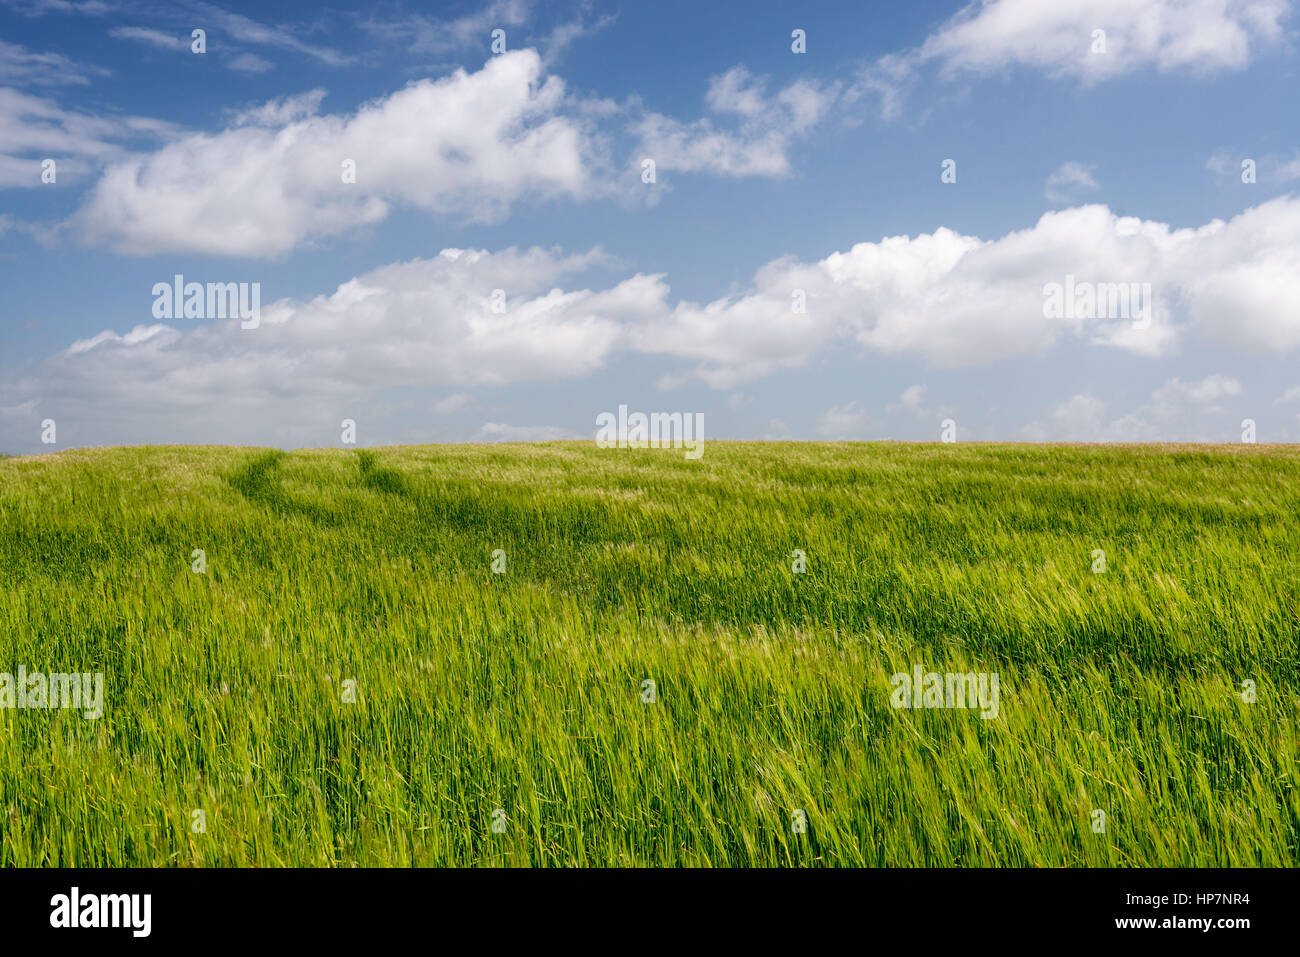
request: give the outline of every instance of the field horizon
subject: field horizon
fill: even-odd
[[[238,446],[143,446],[76,449],[0,460],[0,673],[102,675],[102,715],[46,704],[0,706],[0,866],[624,866],[1294,866],[1300,857],[1300,655],[1300,447],[1282,445],[708,441],[699,461],[671,449],[596,449],[591,441],[284,450]],[[981,684],[969,702],[898,702],[910,675],[969,675]]]
[[[958,443],[946,443],[930,439],[838,439],[834,440],[789,438],[783,439],[722,439],[708,438],[705,445],[822,446],[828,447],[874,445],[941,446],[948,444],[967,446],[1047,449],[1051,448],[1192,449],[1205,448],[1248,451],[1254,449],[1300,449],[1299,442],[1132,441],[1016,441],[963,439]],[[260,452],[275,451],[286,453],[335,451],[344,452],[398,450],[428,448],[459,447],[487,449],[508,447],[590,445],[592,440],[583,438],[559,438],[553,439],[509,441],[463,441],[400,443],[342,446],[338,445],[286,447],[271,445],[220,443],[151,443],[72,446],[34,453],[0,452],[0,457],[32,459],[85,451],[200,449]]]

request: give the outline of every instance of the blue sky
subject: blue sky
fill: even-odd
[[[1300,441],[1300,150],[1295,11],[1289,0],[988,0],[982,3],[530,3],[378,4],[361,13],[309,4],[0,0],[0,451],[27,453],[84,445],[209,442],[308,447],[338,444],[342,418],[355,419],[359,444],[591,437],[597,414],[619,408],[705,413],[707,438],[937,439],[947,418],[961,440],[1239,441],[1250,418],[1260,441]],[[256,329],[222,317],[158,318],[153,288],[180,273],[190,282],[258,284],[262,312]],[[1047,316],[1045,284],[1072,282],[1134,289],[1133,311]],[[792,51],[793,30],[804,30],[806,53]],[[955,161],[955,182],[942,182],[943,161]]]

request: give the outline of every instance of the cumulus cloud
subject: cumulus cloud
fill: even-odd
[[[753,76],[744,66],[737,66],[710,80],[705,103],[715,117],[685,122],[649,111],[633,123],[632,129],[639,139],[638,165],[643,157],[655,160],[657,170],[703,171],[732,176],[785,176],[790,172],[789,150],[794,142],[823,120],[838,95],[838,87],[801,79],[769,96],[766,78]],[[718,118],[725,118],[728,122],[720,125]]]
[[[1050,4],[1032,0],[985,0],[967,6],[927,38],[918,54],[923,61],[939,61],[947,71],[1002,72],[1009,65],[1024,65],[1057,76],[1071,76],[1091,83],[1145,68],[1201,74],[1243,68],[1259,48],[1281,41],[1284,21],[1290,12],[1287,0],[1056,0]],[[1094,30],[1105,30],[1105,52],[1094,52]]]
[[[45,361],[35,372],[0,383],[0,405],[17,407],[34,399],[41,415],[100,429],[116,441],[159,441],[183,435],[249,441],[252,435],[289,437],[305,424],[347,414],[385,390],[494,386],[581,376],[596,370],[617,345],[624,325],[643,320],[642,305],[664,298],[654,281],[640,276],[599,291],[561,291],[558,281],[606,261],[599,251],[567,256],[540,249],[498,251],[444,250],[439,256],[380,267],[310,300],[283,299],[262,307],[260,328],[242,329],[238,320],[177,320],[172,324],[147,323],[120,334],[110,330],[77,342]],[[503,314],[493,310],[495,289],[509,289]],[[151,317],[152,300],[141,292],[141,314]]]
[[[801,79],[775,92],[741,66],[713,78],[704,97],[711,116],[686,123],[630,104],[572,97],[559,77],[548,74],[537,50],[523,49],[492,57],[476,72],[459,71],[437,80],[424,79],[348,113],[321,113],[324,90],[312,90],[227,114],[224,129],[175,135],[157,150],[115,154],[75,215],[65,223],[81,240],[133,255],[180,253],[279,258],[296,248],[386,220],[395,208],[406,206],[463,221],[499,222],[519,203],[634,195],[639,203],[658,197],[614,174],[610,158],[612,141],[636,142],[635,167],[648,155],[664,171],[701,171],[724,176],[788,176],[792,145],[825,119],[840,88]],[[152,28],[122,27],[115,34],[167,47],[180,41]],[[225,62],[229,68],[260,71],[272,65],[248,53]]]
[[[384,219],[395,203],[479,221],[499,218],[518,200],[559,196],[582,198],[592,191],[593,148],[580,120],[561,114],[566,97],[562,80],[543,76],[537,52],[524,50],[493,57],[475,74],[459,70],[444,79],[420,81],[347,115],[304,116],[270,104],[257,117],[213,135],[193,134],[177,139],[155,153],[128,158],[109,167],[73,221],[84,236],[131,254],[183,251],[242,256],[277,256],[306,240],[320,239]],[[343,161],[355,162],[355,184],[342,181]]]
[[[830,341],[845,340],[882,355],[918,357],[937,367],[974,366],[1042,352],[1067,338],[1148,356],[1168,354],[1180,333],[1195,328],[1247,350],[1292,350],[1300,347],[1300,315],[1292,304],[1300,299],[1300,200],[1285,196],[1246,211],[1227,222],[1217,220],[1198,228],[1175,229],[1168,224],[1118,216],[1101,204],[1045,213],[1034,226],[990,241],[941,228],[927,235],[886,237],[812,263],[783,258],[761,268],[749,290],[701,305],[683,301],[643,348],[700,362],[691,375],[718,389],[732,389],[742,382],[811,361]],[[1114,311],[1046,317],[1044,288],[1051,283],[1063,285],[1070,279],[1095,286],[1123,283],[1150,284],[1152,311],[1146,326]],[[792,296],[806,296],[806,313],[793,311]]]
[[[1289,0],[999,0],[973,0],[934,31],[916,48],[887,55],[862,71],[853,89],[855,95],[876,94],[886,120],[900,115],[903,96],[923,67],[934,64],[945,79],[1003,73],[1013,67],[1022,67],[1089,85],[1145,69],[1198,76],[1245,68],[1259,51],[1282,43],[1291,9]]]
[[[1185,337],[1208,335],[1240,352],[1300,350],[1300,200],[1283,196],[1224,221],[1183,229],[1114,214],[1101,205],[1047,213],[1033,226],[989,241],[947,230],[862,243],[810,263],[783,257],[760,268],[750,287],[704,303],[673,299],[665,275],[638,273],[600,289],[571,288],[574,275],[618,265],[600,250],[571,256],[547,250],[456,251],[377,268],[310,300],[283,299],[263,308],[260,329],[240,330],[239,322],[145,323],[123,334],[111,331],[75,343],[28,376],[0,387],[0,406],[37,408],[135,430],[117,440],[159,441],[158,423],[171,423],[181,437],[208,433],[177,424],[218,421],[233,429],[247,416],[264,409],[279,430],[391,389],[464,389],[589,376],[621,352],[679,360],[668,387],[693,380],[731,392],[742,383],[855,346],[863,352],[916,358],[938,367],[978,366],[1043,353],[1059,343],[1090,344],[1142,356],[1164,354]],[[1094,283],[1149,282],[1157,305],[1146,327],[1124,318],[1044,315],[1044,286],[1068,278]],[[1169,422],[1167,410],[1187,407],[1210,413],[1240,394],[1236,381],[1213,377],[1189,383],[1174,378],[1153,395],[1144,417]],[[1144,434],[1128,421],[1106,422],[1095,398],[1085,396],[1059,414],[1074,434]],[[874,425],[865,409],[851,403],[829,409],[817,428],[824,436],[863,437]],[[906,388],[888,411],[924,413],[925,385]],[[185,276],[192,281],[257,281],[258,276]],[[495,289],[505,294],[504,311],[493,308]],[[736,395],[728,405],[742,409],[746,397]]]

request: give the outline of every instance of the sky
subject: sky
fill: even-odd
[[[602,412],[698,413],[706,439],[1300,442],[1300,19],[1291,0],[990,0],[979,2],[581,2],[526,0],[370,4],[360,11],[303,3],[214,4],[192,0],[0,0],[0,453],[29,454],[83,446],[194,443],[305,447],[340,445],[348,419],[358,445],[592,439]]]

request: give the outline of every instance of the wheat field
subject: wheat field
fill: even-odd
[[[0,863],[10,866],[1293,866],[1300,855],[1300,450],[1285,447],[712,443],[696,462],[673,450],[604,449],[561,443],[294,451],[215,447],[98,448],[0,461],[0,672],[102,673],[102,717],[53,707],[0,708]],[[917,670],[998,676],[997,716],[966,708],[895,708],[890,676]]]

